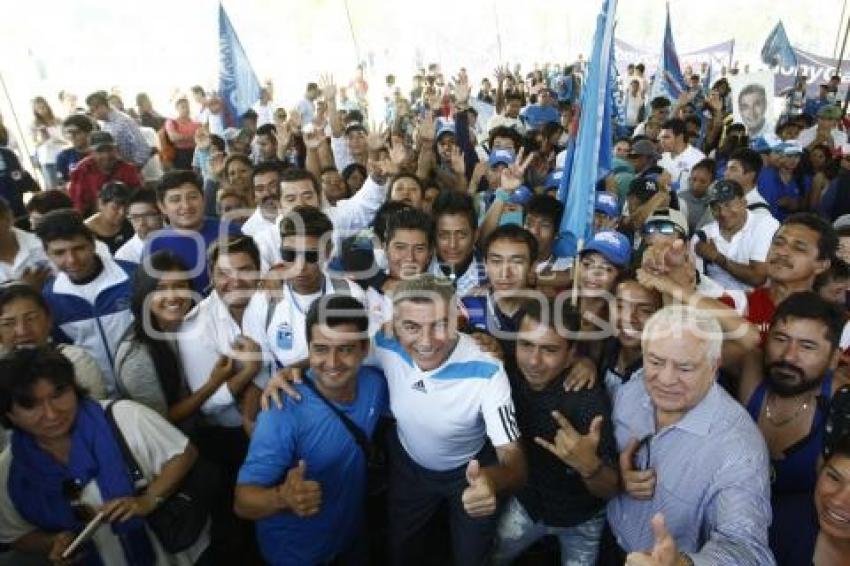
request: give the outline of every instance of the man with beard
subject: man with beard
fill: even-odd
[[[769,531],[770,545],[779,566],[804,564],[811,560],[817,532],[817,522],[812,498],[817,476],[818,460],[823,445],[829,401],[843,381],[832,375],[839,361],[839,340],[844,324],[843,315],[837,307],[810,291],[793,294],[778,306],[763,347],[763,359],[759,361],[760,353],[757,349],[746,361],[737,397],[756,422],[766,441],[771,455],[773,520]]]

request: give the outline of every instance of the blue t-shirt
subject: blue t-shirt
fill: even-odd
[[[80,152],[73,148],[66,148],[57,155],[56,164],[60,179],[64,181],[69,181],[71,172],[83,158],[87,156],[88,152]]]
[[[364,520],[364,502],[366,490],[366,456],[343,423],[309,387],[297,384],[301,402],[286,398],[282,409],[275,407],[259,414],[245,462],[239,472],[237,483],[269,487],[282,483],[290,469],[303,459],[306,465],[305,479],[319,482],[322,491],[320,513],[310,517],[299,517],[289,512],[282,512],[256,521],[259,545],[265,560],[274,565],[303,565],[327,562],[351,546]],[[360,368],[355,400],[349,404],[335,403],[352,421],[371,437],[380,416],[388,412],[388,391],[385,377],[378,369],[364,366]]]
[[[191,279],[193,290],[206,296],[209,290],[210,281],[207,263],[207,250],[211,243],[215,241],[222,235],[242,235],[241,230],[238,225],[230,222],[226,223],[214,218],[207,218],[199,231],[194,233],[179,231],[170,226],[156,232],[146,242],[143,258],[157,251],[166,249],[171,251],[181,258],[188,268]]]
[[[778,220],[782,222],[789,213],[780,207],[779,200],[784,197],[788,197],[799,198],[802,194],[801,189],[793,176],[787,185],[781,179],[778,169],[769,166],[763,168],[758,177],[758,191],[767,202],[770,208],[771,214]]]

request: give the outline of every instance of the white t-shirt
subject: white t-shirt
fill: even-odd
[[[743,227],[728,240],[721,235],[718,222],[715,221],[703,227],[706,236],[709,240],[713,240],[718,250],[731,261],[748,265],[750,261],[764,262],[766,258],[773,236],[779,225],[778,221],[769,214],[760,214],[748,212],[746,221]],[[700,239],[695,235],[691,242],[691,250],[697,262],[697,267],[701,273],[705,273],[726,290],[748,290],[752,287],[734,277],[725,270],[712,263],[704,270],[704,260],[695,254],[695,245]]]
[[[805,148],[809,146],[815,139],[817,135],[817,125],[812,126],[812,127],[802,130],[798,136],[797,141]],[[837,128],[833,128],[830,132],[834,143],[834,147],[840,147],[848,142],[847,134]]]
[[[214,290],[209,296],[198,304],[186,317],[178,337],[178,350],[187,383],[192,392],[196,392],[205,385],[220,356],[235,357],[231,346],[236,338],[242,334],[242,330],[233,318],[221,299]],[[237,427],[241,425],[242,419],[235,399],[225,382],[204,403],[201,408],[207,419],[218,425],[226,427]],[[257,386],[261,388],[265,386],[268,376],[261,371],[255,380],[262,378]]]
[[[388,383],[391,410],[396,419],[400,442],[410,457],[421,466],[431,470],[444,471],[466,466],[484,446],[487,436],[496,448],[518,440],[519,435],[509,381],[501,363],[480,350],[471,337],[461,334],[453,351],[441,366],[431,371],[421,371],[396,340],[380,332],[373,340],[374,348],[371,357],[384,371]]]
[[[141,175],[144,181],[158,181],[163,175],[163,167],[158,153],[151,156],[145,164],[141,171]],[[146,143],[152,148],[162,149],[159,146],[159,139],[157,133],[153,128],[140,126],[140,131]]]
[[[144,248],[144,243],[139,236],[136,234],[115,252],[114,258],[117,260],[121,260],[139,264],[141,260]]]
[[[322,290],[310,295],[301,295],[294,292],[289,285],[284,285],[281,299],[275,304],[271,304],[269,294],[264,292],[255,293],[243,315],[243,330],[245,334],[259,344],[262,349],[266,368],[255,382],[259,381],[258,386],[264,386],[265,376],[270,375],[276,369],[290,366],[307,358],[308,353],[305,324],[306,314],[314,300],[324,294],[346,291],[352,296],[360,300],[365,305],[365,297],[361,288],[350,281],[339,279],[333,281],[325,274]],[[269,316],[269,307],[274,309]]]
[[[14,227],[12,227],[13,234],[18,244],[18,251],[11,263],[0,261],[0,283],[21,278],[26,270],[41,267],[50,267],[51,264],[45,253],[41,240],[33,234]]]
[[[678,188],[676,192],[688,190],[689,184],[689,177],[692,167],[705,158],[705,153],[689,145],[681,153],[674,157],[670,152],[665,151],[657,164],[670,174],[674,187],[678,182]]]
[[[258,206],[250,217],[245,222],[241,227],[241,230],[243,234],[253,237],[262,230],[271,227],[275,228],[276,224],[275,221],[266,220]]]
[[[116,424],[124,437],[146,480],[151,483],[168,461],[186,451],[189,441],[183,434],[154,411],[133,401],[125,400],[116,403],[113,412]],[[12,457],[11,449],[7,448],[0,455],[0,541],[10,543],[35,530],[16,510],[8,492],[8,481]],[[192,566],[209,543],[208,526],[195,544],[186,551],[172,555],[167,554],[154,534],[148,529],[148,535],[156,555],[156,566]],[[97,529],[92,539],[98,550],[104,564],[111,566],[122,566],[127,564],[120,542],[107,524]],[[92,480],[84,487],[81,494],[81,502],[96,507],[104,503],[96,481]],[[105,407],[109,402],[101,402]]]

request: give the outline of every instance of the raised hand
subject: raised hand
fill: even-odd
[[[492,515],[496,511],[497,501],[494,487],[488,477],[483,473],[477,460],[471,460],[468,465],[466,472],[466,478],[469,485],[462,493],[462,501],[465,511],[472,517],[484,517]]]
[[[303,140],[308,150],[314,150],[319,148],[323,141],[323,132],[324,128],[320,128],[314,127],[315,128],[306,129],[303,133]]]
[[[653,498],[656,481],[655,471],[653,469],[637,470],[634,463],[634,460],[640,445],[636,439],[632,438],[624,450],[619,457],[619,463],[621,475],[625,491],[633,498],[641,500],[649,500]]]
[[[469,100],[471,89],[468,79],[465,75],[460,75],[454,79],[454,88],[457,103],[465,103]]]
[[[436,126],[432,111],[428,110],[424,114],[419,124],[418,131],[420,140],[425,143],[429,143],[434,140],[436,133]]]
[[[574,469],[583,477],[593,476],[601,467],[602,463],[597,454],[599,444],[601,436],[601,429],[604,418],[600,415],[594,418],[590,425],[588,433],[584,435],[580,434],[560,412],[554,410],[551,415],[559,427],[552,443],[540,437],[535,437],[534,441],[558,458],[564,463]]]
[[[300,517],[306,517],[314,515],[320,511],[322,495],[321,486],[317,481],[305,480],[306,468],[305,460],[300,460],[297,466],[289,470],[286,479],[279,489],[282,501],[288,510]]]
[[[465,175],[466,168],[465,163],[463,151],[456,145],[452,147],[451,154],[451,168],[458,176],[462,177],[466,176]]]
[[[322,92],[323,97],[326,101],[335,100],[337,92],[337,87],[331,74],[321,74],[319,82],[319,86]]]
[[[370,130],[367,137],[367,141],[370,152],[378,151],[386,147],[386,127],[383,123],[378,126],[373,122],[370,125]]]
[[[534,156],[533,152],[524,159],[524,148],[520,148],[515,161],[512,165],[503,169],[501,175],[501,188],[512,191],[522,185],[523,178],[525,171],[530,164]]]
[[[675,541],[667,529],[663,514],[657,512],[653,517],[651,521],[655,541],[651,552],[637,552],[629,553],[626,560],[626,566],[675,566],[680,563],[680,554],[677,549]]]

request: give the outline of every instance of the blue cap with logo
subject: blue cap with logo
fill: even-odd
[[[620,232],[609,230],[597,232],[580,252],[580,256],[591,252],[596,252],[600,254],[611,263],[618,267],[623,267],[627,266],[631,258],[631,245],[627,237]]]
[[[515,153],[509,149],[495,149],[489,154],[488,163],[491,168],[497,165],[502,164],[509,166],[513,164],[516,158]]]
[[[803,146],[797,140],[790,140],[779,143],[772,148],[772,152],[777,153],[783,156],[798,156],[803,154]]]
[[[617,217],[620,215],[619,204],[615,195],[607,192],[596,192],[595,197],[594,210],[602,213],[611,218]]]

